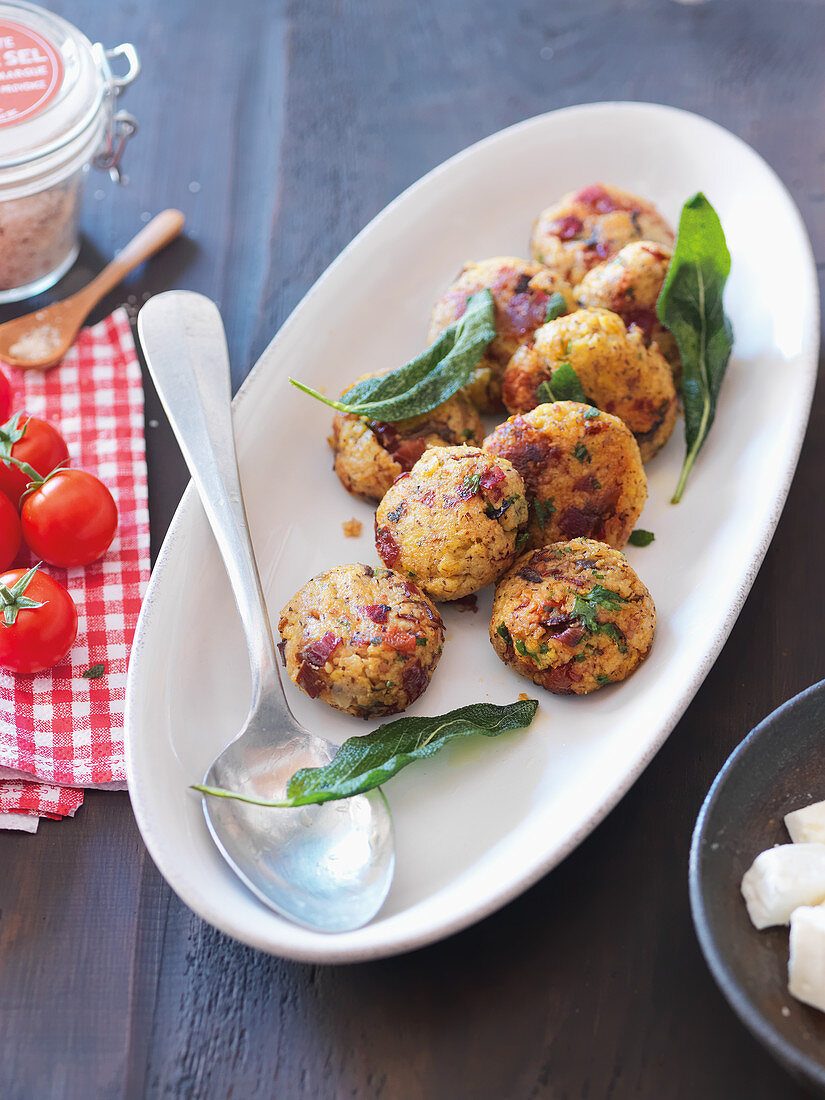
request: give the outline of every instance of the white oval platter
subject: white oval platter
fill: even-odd
[[[466,260],[526,252],[532,218],[566,190],[602,180],[652,199],[675,225],[683,200],[702,189],[720,214],[734,263],[726,300],[737,339],[714,426],[679,507],[669,503],[684,451],[682,422],[665,450],[648,466],[649,498],[639,526],[655,531],[655,543],[627,554],[655,598],[660,622],[651,657],[627,682],[584,698],[555,698],[519,678],[497,661],[486,634],[491,592],[481,593],[477,615],[446,608],[448,641],[434,682],[410,713],[435,714],[472,701],[510,702],[525,691],[541,700],[533,727],[490,741],[480,737],[408,769],[386,786],[397,837],[397,874],[385,907],[371,924],[354,932],[326,936],[292,925],[266,909],[233,875],[209,839],[198,795],[188,790],[242,722],[248,702],[249,679],[240,625],[211,532],[190,485],[178,509],[159,557],[140,619],[129,674],[127,702],[128,781],[138,825],[154,862],[181,899],[205,920],[249,945],[278,955],[321,962],[357,961],[406,951],[451,934],[494,911],[549,871],[605,817],[659,749],[706,676],[734,623],[775,529],[797,461],[812,398],[818,351],[818,296],[810,244],[796,207],[772,169],[742,141],[702,117],[653,104],[603,103],[561,110],[515,125],[467,149],[424,177],[374,219],[319,279],[265,351],[235,400],[235,419],[248,512],[273,620],[289,596],[312,575],[341,562],[375,562],[371,508],[345,494],[333,473],[326,441],[331,412],[287,385],[288,374],[333,393],[364,372],[396,367],[424,347],[430,306]],[[336,742],[372,727],[308,699],[289,686],[298,719]],[[365,524],[361,539],[344,538],[341,523],[354,516]]]

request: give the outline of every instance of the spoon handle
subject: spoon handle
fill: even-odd
[[[150,373],[203,504],[224,561],[241,618],[252,670],[254,708],[263,690],[280,681],[270,624],[249,532],[240,483],[232,421],[229,360],[224,329],[217,306],[205,296],[187,291],[168,291],[151,298],[141,310],[138,319],[138,332]],[[284,698],[285,717],[292,718]]]
[[[85,287],[74,296],[75,300],[82,299],[85,307],[90,310],[112,289],[124,279],[126,275],[142,262],[162,249],[179,235],[185,223],[184,215],[177,209],[166,209],[157,215],[135,235],[113,260]]]

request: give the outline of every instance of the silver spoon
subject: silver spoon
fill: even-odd
[[[286,701],[243,503],[233,436],[229,363],[225,335],[218,308],[206,297],[187,291],[171,291],[155,296],[139,311],[138,330],[148,368],[190,471],[221,552],[241,618],[252,670],[252,701],[244,726],[208,769],[202,784],[273,799],[284,798],[287,780],[301,767],[325,765],[334,755],[337,747],[298,724]],[[388,893],[394,870],[394,838],[389,810],[381,792],[375,791],[349,799],[298,809],[266,809],[233,800],[203,797],[207,825],[221,853],[246,885],[271,908],[301,925],[329,933],[359,928],[376,914]]]

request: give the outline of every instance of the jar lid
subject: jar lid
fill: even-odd
[[[58,144],[83,130],[93,122],[108,90],[107,81],[94,47],[80,31],[63,18],[25,0],[0,0],[0,168],[22,164],[46,154]]]

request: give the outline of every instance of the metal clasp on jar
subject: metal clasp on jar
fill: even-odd
[[[99,43],[94,46],[107,86],[106,96],[113,102],[139,75],[141,66],[137,52],[131,43],[123,43],[110,50],[105,50]],[[106,130],[104,146],[94,159],[95,166],[108,172],[112,180],[118,184],[125,181],[120,165],[126,144],[137,130],[137,122],[132,115],[125,111],[119,111],[111,114]],[[110,63],[114,58],[126,58],[128,68],[122,76],[116,76],[112,71]]]

